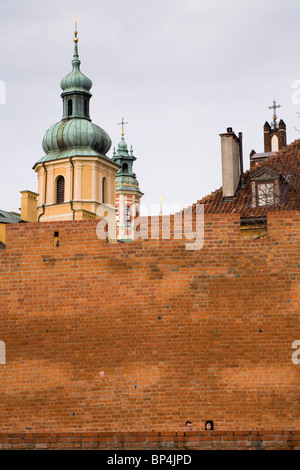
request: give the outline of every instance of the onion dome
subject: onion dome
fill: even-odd
[[[106,159],[111,160],[106,154],[109,150],[111,146],[111,140],[108,134],[100,127],[91,122],[89,111],[89,107],[91,95],[90,90],[93,82],[80,71],[80,62],[78,52],[78,43],[77,32],[75,29],[74,48],[74,53],[72,63],[72,70],[61,82],[63,106],[63,116],[61,121],[51,126],[46,132],[43,139],[42,146],[46,155],[35,164],[47,161],[60,159],[78,155],[83,156],[99,156]]]
[[[109,150],[111,146],[111,140],[108,134],[103,129],[86,119],[77,118],[77,119],[64,120],[52,125],[46,132],[42,144],[43,149],[46,154],[53,151],[55,152],[76,147],[79,151],[79,148],[85,148],[93,150],[100,154],[105,155]]]
[[[64,93],[84,92],[88,93],[92,86],[92,81],[87,77],[80,71],[80,66],[81,62],[79,59],[77,41],[75,43],[73,60],[72,61],[72,65],[73,67],[71,72],[65,77],[61,81],[60,85]],[[78,39],[77,37],[74,39]]]

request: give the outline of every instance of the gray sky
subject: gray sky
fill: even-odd
[[[142,201],[150,213],[151,205],[157,204],[160,193],[165,197],[166,211],[173,205],[190,205],[221,186],[220,133],[232,126],[236,133],[243,132],[244,146],[244,170],[249,168],[250,150],[263,151],[263,123],[272,121],[272,113],[268,108],[275,98],[282,106],[277,115],[286,122],[288,143],[299,138],[300,121],[296,113],[300,111],[300,5],[299,0],[128,0],[0,0],[0,99],[3,103],[3,82],[6,87],[6,104],[0,104],[1,158],[0,208],[9,211],[19,211],[21,190],[37,191],[37,177],[31,166],[44,155],[41,145],[45,131],[62,117],[60,80],[70,72],[73,49],[74,16],[78,16],[79,50],[82,72],[93,80],[91,107],[91,121],[108,131],[114,146],[119,144],[121,128],[117,124],[123,116],[129,123],[125,130],[125,141],[132,146],[137,160],[134,167],[141,189],[145,194]]]

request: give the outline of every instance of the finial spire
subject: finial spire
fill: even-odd
[[[123,138],[124,135],[124,125],[127,124],[128,124],[128,122],[124,122],[124,118],[122,116],[122,121],[119,123],[117,124],[122,126],[122,130],[121,134]]]
[[[78,52],[78,19],[76,15],[74,25],[75,25],[74,34],[74,54],[72,64],[77,68],[79,68],[81,61],[80,63]]]
[[[74,36],[74,41],[75,43],[78,42],[78,36],[77,38],[78,30],[78,19],[76,15],[74,25],[75,25]]]
[[[272,124],[274,129],[278,127],[277,125],[277,121],[276,108],[280,108],[282,106],[280,105],[276,105],[276,101],[274,98],[273,102],[273,106],[269,106],[269,109],[273,109],[273,122]]]

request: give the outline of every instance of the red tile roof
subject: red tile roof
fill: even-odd
[[[223,201],[222,187],[198,201],[193,206],[193,213],[198,203],[204,204],[204,213],[239,213],[242,219],[265,217],[268,211],[291,210],[300,210],[300,139],[299,139],[270,156],[247,171],[243,173],[244,179],[244,188],[239,187],[234,198],[230,201]],[[280,181],[286,183],[281,186],[282,190],[281,193],[282,197],[280,203],[272,206],[252,207],[252,192],[251,179],[260,168],[266,168],[278,174]]]

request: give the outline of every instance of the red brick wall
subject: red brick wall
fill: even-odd
[[[97,449],[102,450],[156,450],[179,451],[208,450],[300,450],[300,431],[266,431],[261,432],[251,431],[231,431],[178,432],[92,432],[86,433],[76,432],[54,433],[0,433],[0,450],[24,449],[29,450],[42,450],[46,449],[53,450],[59,449],[70,450],[78,449],[91,450]]]
[[[0,251],[0,340],[6,343],[6,365],[0,365],[0,430],[7,433],[20,432],[68,432],[183,431],[185,420],[190,419],[197,429],[203,429],[206,419],[214,420],[216,430],[233,430],[300,429],[299,390],[300,366],[292,363],[292,343],[300,338],[299,311],[299,213],[271,213],[268,219],[269,235],[268,239],[244,240],[240,237],[238,216],[205,216],[205,243],[201,250],[186,250],[184,241],[138,241],[134,243],[111,245],[97,239],[95,221],[86,221],[16,225],[8,227],[6,250]],[[59,231],[60,247],[53,247],[53,231]]]

